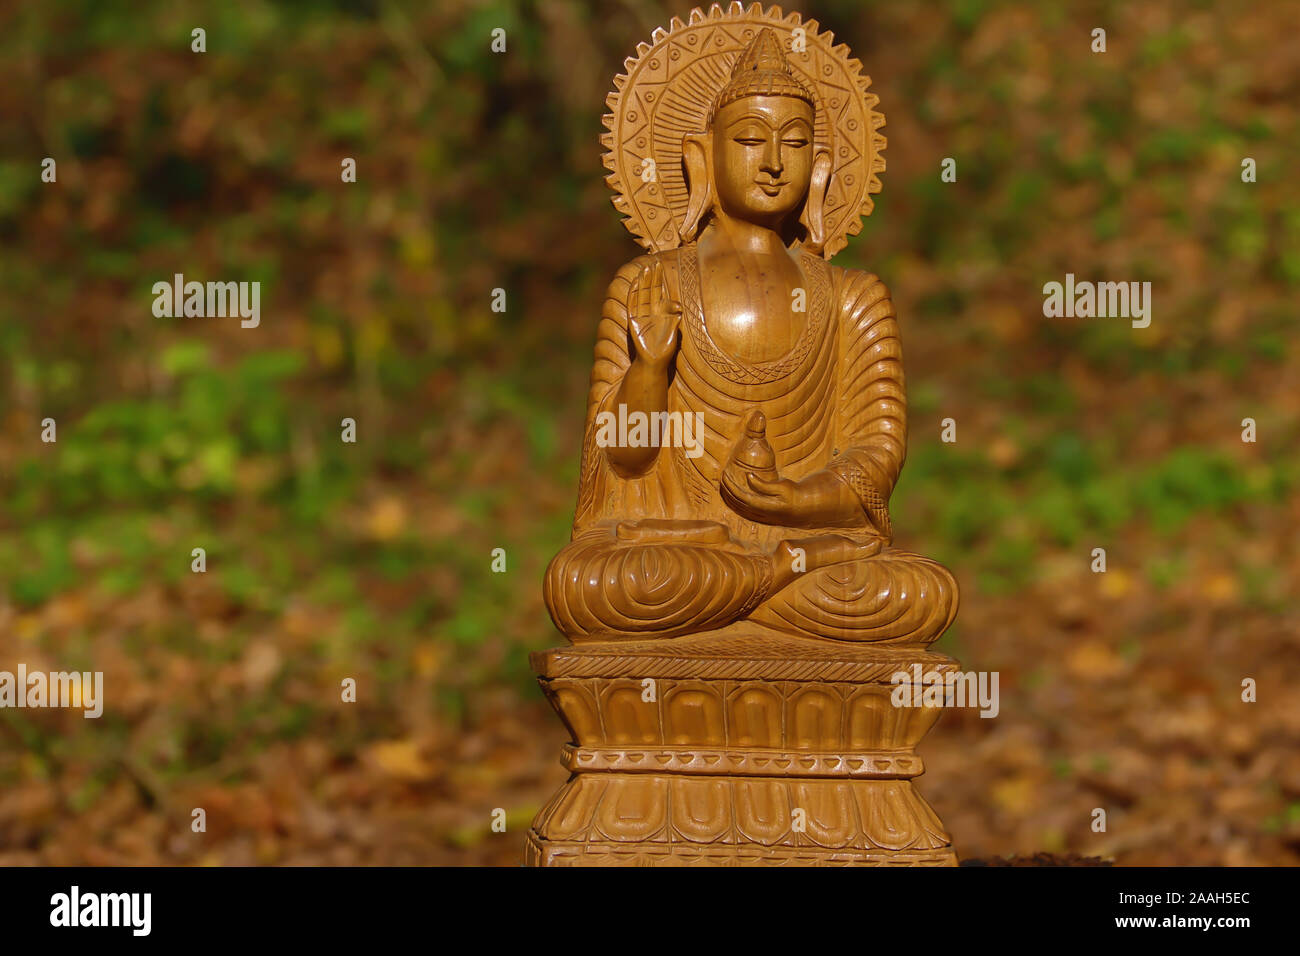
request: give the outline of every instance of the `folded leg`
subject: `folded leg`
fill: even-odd
[[[545,602],[557,627],[572,640],[667,637],[723,627],[743,617],[769,593],[773,577],[773,556],[761,553],[725,550],[687,543],[628,544],[604,533],[577,538],[561,551],[547,569],[544,587]]]
[[[872,558],[850,561],[808,572],[778,592],[749,614],[749,619],[790,632],[845,641],[885,643],[928,644],[939,638],[956,616],[959,590],[950,572],[937,562],[914,554],[890,550]]]

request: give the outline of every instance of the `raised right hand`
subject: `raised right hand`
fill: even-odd
[[[674,357],[678,347],[681,304],[671,298],[662,263],[656,260],[652,265],[643,266],[639,275],[630,287],[628,295],[628,324],[635,353],[633,358],[654,367],[666,367]]]

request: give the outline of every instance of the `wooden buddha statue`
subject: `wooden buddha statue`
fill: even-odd
[[[610,284],[598,326],[573,537],[546,570],[545,598],[555,625],[573,642],[669,638],[704,632],[779,634],[811,640],[923,646],[935,641],[955,618],[959,594],[951,573],[932,560],[891,548],[890,498],[906,453],[906,407],[899,331],[887,289],[877,276],[830,265],[829,258],[859,226],[883,164],[874,95],[837,74],[820,84],[797,71],[773,30],[762,26],[724,69],[701,49],[692,69],[661,70],[662,83],[641,63],[639,98],[654,115],[639,115],[627,88],[611,99],[610,166],[619,206],[650,251],[623,266]],[[842,57],[836,63],[853,79],[857,64]]]
[[[572,736],[560,755],[569,778],[539,811],[526,838],[525,861],[534,865],[955,865],[951,838],[912,782],[925,768],[915,749],[942,713],[933,696],[894,697],[904,683],[916,690],[954,673],[959,662],[929,648],[957,614],[957,589],[950,572],[931,560],[893,549],[889,501],[906,453],[906,410],[899,332],[887,289],[876,276],[832,266],[829,261],[860,228],[883,169],[881,119],[860,64],[811,19],[735,3],[692,12],[638,46],[608,99],[605,164],[624,222],[647,250],[613,277],[598,326],[572,539],[549,564],[543,585],[547,607],[570,644],[531,655],[539,683]]]

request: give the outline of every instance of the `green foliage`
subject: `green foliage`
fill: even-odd
[[[1136,519],[1166,540],[1199,516],[1222,514],[1251,503],[1276,501],[1294,485],[1293,474],[1267,469],[1253,475],[1219,453],[1194,447],[1179,448],[1148,464],[1120,459],[1109,442],[1087,442],[1077,433],[1061,433],[1029,445],[1022,463],[1012,469],[1024,476],[1019,484],[978,456],[959,451],[960,445],[928,444],[911,455],[891,505],[898,527],[919,528],[937,556],[962,563],[976,575],[982,590],[992,594],[1006,594],[1031,582],[1045,543],[1067,547],[1106,539]],[[1167,585],[1177,569],[1158,562],[1153,566],[1157,579]]]
[[[205,346],[196,341],[184,341],[167,348],[159,358],[159,373],[168,380],[159,395],[108,400],[93,407],[79,422],[65,424],[48,468],[40,472],[42,495],[66,512],[105,502],[124,507],[182,495],[227,496],[234,491],[236,468],[247,457],[261,453],[287,456],[290,414],[283,383],[301,367],[302,358],[294,352],[280,351],[252,354],[228,371],[211,366]]]

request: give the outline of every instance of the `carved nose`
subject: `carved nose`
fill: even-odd
[[[761,170],[769,172],[775,177],[779,176],[783,169],[780,146],[779,142],[774,141],[769,143],[767,150],[765,152],[764,160],[761,166]]]

